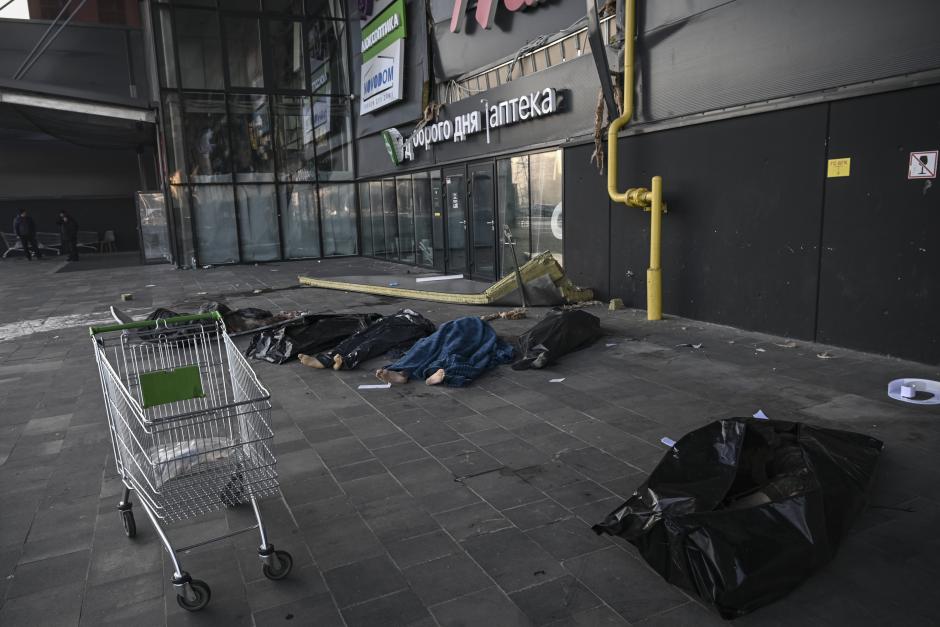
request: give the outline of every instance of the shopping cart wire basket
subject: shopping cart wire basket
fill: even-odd
[[[130,492],[134,492],[171,559],[174,569],[173,580],[179,605],[192,612],[207,606],[211,593],[209,586],[181,569],[176,553],[252,530],[260,532],[259,554],[264,576],[277,581],[289,575],[293,560],[288,552],[274,549],[268,540],[258,503],[259,499],[280,493],[272,447],[271,397],[229,336],[218,312],[91,328],[116,465],[125,488],[118,508],[127,537],[137,535]],[[175,550],[162,526],[246,503],[251,505],[256,521],[253,526]]]

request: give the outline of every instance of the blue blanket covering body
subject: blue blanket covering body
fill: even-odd
[[[489,325],[476,317],[465,317],[450,321],[440,326],[436,332],[420,340],[404,355],[385,369],[402,372],[410,379],[425,379],[438,370],[445,369],[444,383],[457,388],[466,385],[487,370],[500,364],[509,363],[514,357],[514,348],[499,338]]]

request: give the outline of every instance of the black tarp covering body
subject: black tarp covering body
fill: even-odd
[[[260,332],[253,336],[245,354],[250,357],[277,364],[281,364],[297,357],[299,353],[313,354],[333,346],[357,332],[364,329],[382,317],[378,314],[311,314],[298,319],[274,330]]]
[[[341,356],[343,361],[342,369],[354,369],[363,361],[386,354],[391,351],[406,351],[419,339],[432,334],[435,330],[435,325],[420,314],[410,309],[404,309],[391,316],[386,316],[375,322],[365,329],[357,332],[326,352],[319,353],[314,357],[326,367],[333,367],[335,355]]]
[[[544,318],[518,338],[518,352],[522,359],[512,364],[512,369],[542,368],[564,355],[586,346],[601,336],[600,321],[597,317],[583,310],[552,310]]]
[[[649,564],[668,581],[702,598],[726,619],[742,615],[786,595],[821,566],[831,560],[847,530],[864,507],[868,490],[883,443],[875,438],[846,431],[818,428],[795,422],[738,418],[717,421],[683,436],[665,456],[633,496],[593,529],[598,533],[617,534],[634,544]]]

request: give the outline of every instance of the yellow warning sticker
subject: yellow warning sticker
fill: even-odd
[[[842,177],[848,177],[850,173],[851,158],[839,158],[835,159],[829,159],[828,162],[827,178]]]

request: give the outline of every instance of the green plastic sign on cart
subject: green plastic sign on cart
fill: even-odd
[[[139,375],[143,405],[143,408],[148,408],[163,404],[205,397],[198,366],[193,365],[179,368],[143,373]]]

